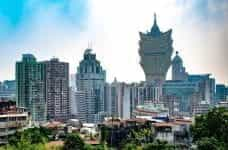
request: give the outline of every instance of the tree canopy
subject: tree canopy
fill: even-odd
[[[215,147],[217,147],[217,145],[220,145],[224,147],[228,147],[228,109],[226,108],[214,108],[211,110],[206,114],[198,116],[195,117],[195,121],[194,125],[192,125],[191,129],[191,133],[193,138],[193,142],[197,144],[197,146],[202,148],[204,144],[205,147],[211,147],[206,149],[213,149],[213,145]]]

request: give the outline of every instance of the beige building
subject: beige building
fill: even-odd
[[[1,112],[0,117],[0,144],[4,144],[7,143],[8,136],[13,134],[17,131],[23,130],[24,129],[28,127],[29,127],[30,123],[30,118],[28,112],[26,112],[24,108],[20,108],[12,107],[9,111],[5,112],[6,113]]]

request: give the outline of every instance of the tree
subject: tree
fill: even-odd
[[[41,127],[42,128],[33,128],[27,129],[21,132],[17,132],[9,138],[9,144],[12,145],[17,145],[17,144],[22,142],[23,141],[29,142],[31,144],[44,144],[49,140],[48,135],[49,135],[48,133],[48,129],[45,129]]]
[[[132,143],[130,143],[126,144],[123,148],[123,150],[135,150],[140,149],[136,144]]]
[[[173,145],[168,144],[168,142],[167,141],[163,141],[158,140],[154,141],[153,143],[151,143],[144,145],[143,150],[175,150],[175,146]]]
[[[85,143],[84,150],[109,150],[105,144],[98,145],[94,145],[86,144]]]
[[[215,108],[211,110],[206,114],[200,116],[196,116],[195,120],[195,124],[192,126],[191,127],[191,131],[193,139],[193,142],[200,144],[208,144],[206,143],[205,142],[205,138],[212,137],[214,137],[214,139],[210,139],[212,143],[217,141],[220,145],[223,145],[225,143],[224,147],[228,147],[228,109],[226,108]]]
[[[143,129],[131,130],[131,131],[127,137],[122,143],[122,145],[124,145],[128,143],[133,143],[137,145],[140,145],[144,143],[148,143],[153,142],[153,131],[149,128],[141,128]]]
[[[109,134],[108,128],[104,126],[101,126],[100,130],[101,132],[101,143],[103,143],[107,142],[107,141]]]
[[[197,141],[197,148],[200,150],[222,150],[223,148],[223,147],[218,141],[218,140],[213,137],[203,137],[201,140]]]
[[[72,133],[68,135],[67,135],[66,139],[64,143],[63,150],[85,150],[85,147],[84,149],[85,144],[84,142],[78,134]]]

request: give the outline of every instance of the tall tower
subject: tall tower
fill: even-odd
[[[45,70],[45,64],[43,63],[37,62],[35,57],[31,54],[23,54],[23,56],[22,61],[20,61],[16,62],[16,92],[17,106],[22,107],[26,107],[29,111],[31,114],[32,120],[36,122],[41,122],[46,121],[46,115],[47,117],[46,110],[46,91]]]
[[[69,64],[65,62],[61,62],[56,58],[54,58],[49,61],[45,61],[46,69],[46,87],[47,111],[47,115],[48,119],[61,120],[67,120],[69,117],[70,112],[69,95],[69,86],[68,88],[69,82]]]
[[[152,27],[150,32],[144,33],[140,32],[139,50],[139,54],[141,58],[140,64],[142,67],[145,74],[146,80],[147,81],[154,81],[158,83],[162,83],[166,79],[166,75],[169,68],[171,64],[171,57],[173,50],[172,45],[172,41],[173,43],[171,36],[172,31],[171,29],[166,32],[161,32],[157,24],[156,17],[156,13],[154,16],[154,23]]]
[[[95,118],[99,118],[98,116],[99,112],[104,112],[104,89],[106,77],[106,73],[103,69],[99,62],[96,58],[96,54],[92,54],[92,49],[86,49],[84,53],[84,58],[81,62],[80,60],[80,65],[78,66],[76,76],[76,80],[77,90],[82,92],[80,96],[84,96],[84,101],[79,101],[78,110],[79,115],[81,119],[87,122],[97,122],[99,121]]]
[[[178,51],[176,51],[176,55],[173,60],[172,63],[172,80],[187,80],[188,75],[185,70],[185,67],[183,66],[183,62],[180,56],[179,55]]]

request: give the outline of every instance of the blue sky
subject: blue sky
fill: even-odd
[[[161,1],[149,0],[87,0],[0,0],[0,61],[0,80],[10,79],[14,79],[15,62],[21,59],[22,53],[32,53],[36,56],[38,60],[48,60],[54,56],[70,63],[70,72],[75,74],[77,65],[82,58],[83,51],[87,47],[88,42],[92,42],[92,46],[103,66],[107,71],[108,81],[112,81],[114,77],[122,81],[130,82],[135,81],[144,80],[143,72],[139,65],[138,46],[139,37],[137,32],[149,30],[153,22],[153,15],[156,11],[158,18],[158,23],[162,31],[165,31],[172,27],[173,30],[174,50],[178,50],[183,58],[186,68],[189,73],[210,73],[220,82],[228,84],[228,71],[227,67],[228,63],[226,56],[228,56],[227,48],[228,34],[227,24],[228,22],[228,4],[227,0],[168,0]]]
[[[6,39],[6,40],[12,36],[17,30],[18,29],[23,28],[24,22],[29,22],[36,14],[41,9],[46,10],[44,9],[49,9],[53,7],[58,7],[56,12],[59,17],[61,17],[66,20],[76,25],[79,25],[82,19],[83,20],[85,16],[86,18],[87,8],[87,1],[85,0],[76,0],[75,2],[72,0],[1,0],[0,3],[0,13],[1,23],[0,27],[3,26],[0,30],[0,35],[2,39]],[[73,7],[70,5],[74,5]]]

